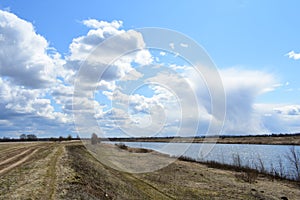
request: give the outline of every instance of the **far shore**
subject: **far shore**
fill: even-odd
[[[247,144],[270,145],[300,145],[300,133],[295,134],[281,134],[263,135],[231,136],[223,135],[219,136],[191,137],[131,137],[116,138],[118,137],[110,138],[99,138],[99,141],[116,142],[155,142],[178,143],[208,143],[231,144]],[[4,139],[0,139],[0,144],[4,144],[8,142],[11,143],[18,143],[23,142],[27,143],[34,142],[32,143],[39,142],[49,142],[53,141],[60,142],[80,141],[90,140],[90,138],[64,138],[62,137],[58,138],[54,138],[37,138],[33,140],[25,140],[13,138]]]
[[[292,134],[290,135],[286,134],[282,134],[280,135],[269,135],[241,136],[222,136],[216,137],[218,136],[210,137],[194,137],[196,138],[188,137],[151,137],[147,138],[143,137],[139,138],[111,138],[107,139],[108,141],[119,142],[167,142],[182,143],[186,142],[195,143],[208,143],[231,144],[253,144],[276,145],[300,145],[300,134]]]

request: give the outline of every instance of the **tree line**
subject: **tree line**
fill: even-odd
[[[58,137],[54,137],[40,138],[38,137],[34,134],[22,134],[18,137],[20,138],[14,138],[6,137],[0,138],[0,142],[14,142],[31,141],[65,141],[76,140],[80,140],[80,138],[78,136],[74,138],[73,139],[72,135],[68,135],[67,137],[60,136]]]

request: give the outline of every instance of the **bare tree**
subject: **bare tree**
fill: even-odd
[[[27,139],[27,135],[25,134],[21,134],[20,137],[21,140],[26,140]]]
[[[295,179],[298,181],[300,181],[300,151],[297,151],[295,147],[296,146],[292,146],[290,149],[289,153],[286,156],[286,157],[292,165],[294,172]]]

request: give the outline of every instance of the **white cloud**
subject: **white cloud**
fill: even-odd
[[[72,119],[69,115],[63,112],[56,111],[55,109],[63,105],[58,103],[55,108],[52,102],[56,95],[48,96],[58,87],[64,83],[58,79],[63,79],[69,76],[70,71],[63,68],[64,61],[56,50],[50,47],[46,39],[42,36],[37,34],[32,24],[19,18],[14,14],[0,10],[0,30],[1,34],[0,47],[0,97],[1,101],[0,106],[0,118],[8,122],[9,126],[0,125],[1,132],[9,135],[13,134],[15,136],[24,130],[30,128],[40,134],[47,132],[50,134],[61,134],[62,128],[66,130],[70,129],[69,124]]]
[[[180,46],[184,48],[186,48],[190,45],[184,43],[180,43]]]
[[[290,53],[285,54],[285,56],[289,56],[288,57],[293,59],[296,60],[300,59],[300,53],[296,53],[293,51],[288,52]]]
[[[174,43],[170,43],[169,45],[172,50],[176,49],[175,48],[175,44]]]
[[[36,33],[35,29],[31,23],[21,19],[12,13],[0,10],[0,132],[18,135],[24,131],[31,131],[42,135],[47,133],[52,134],[71,133],[74,128],[71,124],[73,112],[79,114],[78,120],[82,122],[78,128],[89,134],[98,131],[98,121],[108,134],[118,130],[113,120],[121,127],[130,132],[137,128],[136,135],[141,129],[147,134],[153,134],[153,130],[163,129],[162,133],[175,133],[180,125],[180,117],[184,116],[181,133],[190,135],[197,121],[196,107],[200,114],[200,124],[199,133],[205,132],[212,121],[218,124],[222,123],[217,114],[212,113],[210,94],[206,86],[206,82],[195,75],[189,66],[182,66],[174,65],[168,66],[174,73],[159,73],[154,77],[150,77],[132,66],[137,65],[148,65],[153,64],[153,57],[146,47],[142,34],[132,30],[122,30],[123,21],[104,22],[93,19],[85,20],[81,23],[90,28],[87,34],[73,39],[69,47],[69,54],[63,59],[57,51],[49,46],[49,42],[42,36]],[[300,105],[286,105],[256,104],[256,98],[260,95],[274,90],[282,86],[288,86],[289,82],[280,85],[273,75],[262,71],[246,70],[235,68],[221,69],[220,72],[226,95],[227,116],[225,122],[224,133],[233,134],[233,133],[244,134],[272,132],[293,132],[300,131]],[[127,84],[140,79],[150,84],[153,95],[134,94],[130,95],[121,90]],[[75,95],[77,99],[73,105],[74,83],[77,73],[84,61],[88,68],[79,77],[81,84]],[[108,101],[113,100],[117,106],[113,108],[92,98],[95,90],[106,96]],[[214,81],[208,69],[207,72],[213,92],[221,89]],[[300,55],[292,51],[285,55],[295,59],[300,59]],[[120,55],[127,50],[137,50],[128,54]],[[198,99],[198,104],[194,104],[194,93]],[[170,48],[174,50],[175,44],[170,42]],[[180,43],[180,47],[188,47],[187,44]],[[104,73],[99,81],[99,71]],[[165,56],[166,52],[160,52],[160,56]],[[103,42],[108,40],[115,36],[109,43]],[[218,103],[224,103],[221,97]],[[99,50],[97,45],[103,45]]]
[[[162,51],[159,53],[161,56],[165,56],[166,54],[167,53]]]
[[[77,125],[80,130],[84,130],[87,134],[97,129],[98,124],[92,122],[96,120],[92,116],[99,118],[103,118],[103,112],[97,111],[98,114],[94,115],[96,107],[88,107],[89,101],[93,96],[93,89],[103,90],[102,94],[106,95],[108,99],[112,98],[111,93],[105,89],[112,90],[117,89],[115,81],[119,80],[126,81],[135,80],[144,76],[132,67],[132,63],[135,63],[139,65],[148,65],[153,62],[153,58],[149,51],[145,49],[145,44],[141,33],[131,30],[128,31],[120,30],[122,23],[114,21],[110,23],[96,20],[83,21],[86,26],[94,28],[85,35],[74,39],[70,45],[70,54],[67,58],[67,62],[66,67],[72,68],[78,70],[79,65],[83,70],[77,76],[77,83],[81,83],[76,86],[76,97],[73,106],[76,110],[75,115],[78,115]],[[105,118],[105,125],[109,124]],[[127,51],[129,54],[122,55]]]
[[[11,126],[14,124],[12,123],[8,120],[0,120],[0,127],[3,126]]]
[[[149,51],[147,50],[141,50],[137,52],[136,55],[135,62],[141,65],[148,65],[152,63],[153,62],[153,58]]]
[[[188,134],[192,134],[195,123],[197,123],[197,117],[191,113],[196,113],[195,107],[192,102],[188,102],[192,99],[191,95],[196,94],[198,99],[198,108],[200,116],[199,120],[200,124],[199,133],[205,133],[208,129],[209,125],[213,126],[210,130],[217,130],[214,126],[222,123],[218,117],[218,113],[212,113],[210,94],[205,82],[196,77],[190,67],[184,66],[183,70],[187,73],[182,77],[166,73],[160,73],[156,76],[145,81],[152,82],[161,84],[167,87],[153,86],[154,94],[152,97],[147,97],[137,94],[130,96],[124,94],[119,91],[114,93],[114,99],[111,92],[106,94],[114,101],[121,103],[121,105],[130,103],[133,118],[125,117],[123,120],[119,119],[119,123],[128,128],[132,125],[130,122],[137,124],[141,123],[139,113],[149,113],[152,106],[159,106],[163,109],[164,113],[167,118],[165,129],[163,133],[173,130],[173,134],[178,130],[179,124],[171,124],[179,120],[182,113],[186,121],[180,125],[183,131]],[[272,115],[276,114],[273,107],[266,111],[262,111],[255,101],[258,96],[276,89],[276,80],[274,76],[265,72],[260,71],[246,70],[234,68],[226,69],[220,71],[225,91],[227,98],[226,102],[227,114],[222,134],[258,134],[274,132],[278,132],[278,130],[284,130],[289,124],[288,120],[293,120],[290,118],[277,116],[278,122],[280,118],[287,123],[278,123],[278,127],[271,124],[268,120]],[[119,116],[126,116],[127,109],[122,109],[124,115]],[[173,94],[179,95],[180,99],[174,98]],[[217,90],[218,85],[213,85],[212,88]],[[220,97],[219,102],[217,103],[224,103]],[[190,113],[191,117],[187,118]],[[176,66],[171,67],[176,68]]]
[[[0,10],[0,26],[1,34],[0,47],[1,45],[0,54],[0,75],[7,77],[16,83],[26,87],[37,88],[46,87],[56,81],[56,76],[62,75],[63,68],[59,67],[60,60],[60,56],[57,52],[47,53],[49,48],[48,43],[45,38],[35,32],[34,28],[31,23],[28,22],[19,18],[15,14]]]
[[[300,118],[300,114],[299,109],[300,109],[300,105],[290,105],[268,104],[254,104],[255,112],[256,112],[260,114],[262,116],[261,119],[263,125],[268,131],[268,133],[295,133],[300,132],[300,126],[299,122]]]
[[[98,84],[97,88],[98,90],[102,90],[103,91],[108,90],[112,91],[116,89],[116,87],[115,82],[111,82],[103,80],[101,80]]]
[[[83,80],[85,76],[85,82],[90,80],[89,86],[93,80],[99,79],[98,74],[102,74],[101,79],[107,81],[114,81],[123,77],[129,73],[139,75],[131,65],[133,61],[139,64],[146,65],[152,63],[153,59],[148,50],[144,49],[145,45],[142,35],[135,31],[130,30],[128,31],[120,30],[121,22],[114,21],[110,23],[96,20],[88,20],[83,22],[90,27],[97,28],[91,30],[85,35],[74,39],[70,45],[70,54],[67,58],[67,62],[66,67],[70,68],[77,71],[83,63],[86,69],[84,73],[80,74]],[[123,56],[125,50],[134,51],[129,54]],[[115,36],[107,42],[102,43],[113,36]],[[87,66],[91,64],[91,68]],[[97,65],[96,68],[93,66]]]
[[[0,118],[7,119],[13,125],[8,129],[21,131],[26,127],[30,127],[37,130],[42,129],[46,126],[50,124],[56,124],[50,127],[47,130],[50,134],[52,129],[55,129],[59,127],[63,124],[71,123],[72,119],[71,117],[64,113],[59,112],[55,111],[55,108],[53,107],[49,98],[45,97],[46,90],[42,89],[27,89],[21,86],[12,85],[9,80],[4,80],[0,77],[0,96],[1,100],[0,107]]]
[[[166,89],[156,85],[157,86],[150,87],[153,89],[154,93],[152,97],[146,97],[140,94],[134,94],[130,95],[126,94],[119,90],[115,91],[113,95],[112,99],[114,103],[113,110],[113,117],[112,119],[118,127],[120,127],[127,135],[134,136],[157,136],[157,134],[162,135],[169,131],[170,133],[170,128],[178,127],[179,123],[178,122],[181,115],[181,111],[175,97]]]
[[[231,69],[222,70],[221,75],[226,93],[227,98],[226,101],[226,109],[227,107],[225,126],[225,131],[228,133],[235,133],[233,132],[242,133],[264,133],[266,130],[261,121],[260,116],[255,113],[253,107],[256,98],[260,95],[267,92],[274,90],[276,83],[275,78],[270,74],[260,71],[240,70],[231,68]]]
[[[247,70],[235,68],[229,68],[227,69],[223,69],[219,71],[223,84],[226,96],[226,118],[224,123],[223,134],[245,134],[264,133],[267,131],[262,122],[260,114],[256,113],[254,108],[254,104],[257,97],[262,94],[271,91],[275,89],[276,81],[273,75],[260,71]],[[191,68],[186,71],[187,72],[186,76],[190,79],[190,83],[196,92],[198,98],[203,107],[202,112],[207,113],[206,115],[210,115],[212,110],[211,103],[210,93],[221,89],[219,85],[215,85],[214,76],[210,75],[210,71],[205,71],[212,91],[210,91],[206,84],[209,84],[202,78],[197,77],[195,72]],[[224,99],[220,98],[216,102],[217,104],[224,103]],[[219,123],[217,116],[210,116]]]
[[[300,105],[285,105],[287,106],[276,107],[275,106],[274,111],[279,114],[290,115],[300,115]]]
[[[149,64],[154,60],[148,51],[143,49],[145,45],[141,34],[135,31],[128,31],[120,30],[122,23],[121,21],[105,22],[91,19],[83,21],[84,24],[92,29],[85,35],[74,39],[70,45],[70,54],[63,60],[59,54],[54,49],[49,47],[47,40],[42,36],[37,34],[32,24],[19,18],[13,14],[5,11],[0,11],[0,25],[1,35],[0,43],[3,48],[0,49],[0,93],[1,97],[0,110],[1,121],[0,128],[4,130],[3,126],[10,124],[13,128],[7,128],[6,131],[11,133],[19,129],[17,132],[27,127],[40,133],[49,132],[56,130],[62,127],[68,127],[70,122],[72,122],[72,99],[74,90],[73,85],[75,76],[81,64],[100,43],[114,35],[120,35],[116,39],[102,48],[105,52],[97,52],[93,55],[89,57],[89,60],[98,62],[97,55],[105,55],[104,59],[100,60],[101,65],[98,66],[105,68],[111,59],[117,58],[124,49],[138,49],[135,53],[123,56],[116,60],[104,73],[101,82],[90,82],[91,77],[95,76],[95,71],[91,70],[84,74],[86,79],[82,82],[81,90],[84,95],[79,98],[80,106],[75,112],[81,112],[88,123],[91,117],[98,118],[103,117],[105,106],[88,97],[90,96],[93,89],[101,89],[105,95],[105,90],[115,90],[115,81],[127,75],[127,80],[133,80],[143,76],[131,66],[130,62],[135,62],[139,64]],[[64,128],[64,132],[73,128]],[[93,125],[90,122],[86,125]],[[60,134],[57,130],[55,134]]]
[[[120,21],[115,20],[110,23],[105,21],[99,21],[95,19],[88,19],[90,20],[85,20],[84,19],[83,24],[90,28],[101,29],[106,29],[113,28],[115,30],[120,28],[121,26],[122,28],[123,22],[119,20]]]
[[[273,75],[262,71],[249,70],[245,70],[234,68],[229,68],[221,71],[221,76],[225,87],[227,91],[241,91],[240,88],[244,88],[244,95],[242,95],[246,97],[248,95],[252,96],[256,96],[273,90],[278,86]]]
[[[287,86],[291,83],[287,82],[286,81],[285,86]]]
[[[120,30],[113,27],[111,27],[108,31],[105,26],[101,28],[95,29],[90,30],[85,36],[81,36],[77,38],[73,39],[72,43],[70,45],[70,55],[67,60],[74,61],[84,61],[87,59],[94,62],[108,64],[114,59],[122,55],[125,49],[144,49],[145,45],[141,34],[135,31],[130,30],[126,32],[124,30]],[[113,36],[117,36],[108,42],[102,44],[101,48],[94,49],[101,43],[105,40]],[[96,56],[101,55],[101,60]],[[91,54],[93,50],[95,51]],[[105,52],[102,51],[105,50]]]

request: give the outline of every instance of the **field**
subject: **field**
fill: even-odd
[[[125,161],[124,155],[128,155],[128,149],[122,149],[113,145],[107,145],[101,144],[95,145],[92,152],[88,152],[81,142],[39,142],[27,143],[0,143],[0,199],[280,199],[284,197],[291,199],[297,199],[300,195],[300,189],[297,183],[284,180],[279,180],[259,174],[249,181],[245,172],[239,172],[228,170],[212,168],[202,164],[191,162],[177,160],[163,168],[153,172],[141,173],[130,173],[117,170],[101,163],[93,155],[96,153],[105,160],[106,156],[113,157],[112,162],[117,166]],[[135,151],[131,149],[129,155],[133,155],[132,162],[139,162],[142,165],[146,165],[145,155],[145,151]],[[154,152],[148,152],[157,159],[166,160],[171,159],[163,155]]]

